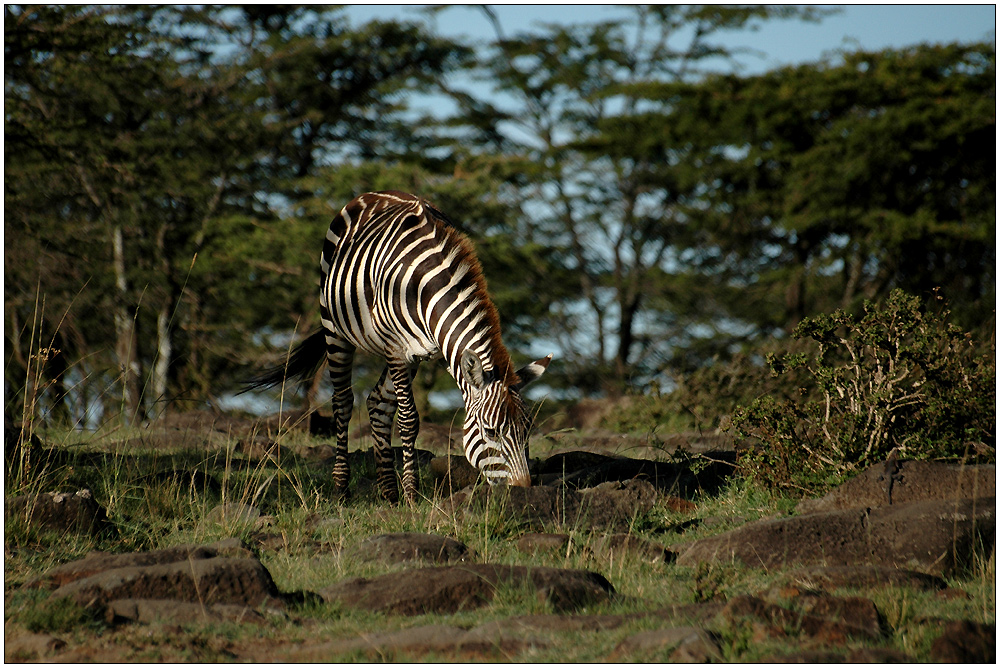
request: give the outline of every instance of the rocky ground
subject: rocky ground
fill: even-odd
[[[952,584],[971,568],[974,555],[995,550],[995,467],[902,461],[889,472],[879,464],[820,498],[802,500],[791,512],[757,519],[731,514],[705,516],[696,512],[703,499],[718,493],[732,474],[735,452],[724,437],[675,436],[676,444],[699,456],[661,461],[631,455],[643,448],[606,433],[572,441],[570,449],[560,447],[558,434],[549,437],[550,454],[535,461],[535,487],[498,489],[475,485],[475,471],[460,457],[423,450],[420,455],[436,489],[425,524],[435,531],[372,532],[335,546],[296,544],[297,554],[365,565],[367,575],[331,581],[308,590],[282,591],[265,562],[291,550],[288,534],[257,506],[230,502],[215,507],[205,518],[238,517],[249,530],[226,540],[128,552],[98,552],[52,567],[19,583],[17,592],[35,591],[51,605],[62,600],[100,623],[101,633],[33,632],[13,614],[5,617],[5,659],[65,662],[143,660],[134,647],[168,647],[184,638],[213,645],[211,654],[151,654],[163,660],[204,656],[242,661],[418,660],[533,660],[542,651],[603,633],[618,638],[602,658],[612,661],[666,660],[692,662],[739,660],[741,648],[754,643],[783,648],[757,660],[787,662],[995,661],[995,609],[975,621],[888,610],[885,601],[969,599],[969,592]],[[5,512],[60,531],[113,537],[118,529],[89,490],[9,497]],[[622,562],[664,574],[693,573],[694,592],[668,604],[615,586]],[[484,515],[504,518],[516,557],[499,563],[452,536],[449,529]],[[927,656],[915,656],[897,648],[901,616],[933,638]],[[316,622],[325,615],[357,618],[361,627],[334,638],[302,631]],[[220,482],[196,470],[155,472],[195,489],[209,490]],[[546,566],[548,556],[571,552],[598,555],[585,563],[607,566],[593,569]],[[197,632],[222,624],[258,625],[260,635],[230,639]],[[498,599],[528,599],[528,614],[468,616],[498,606]],[[246,438],[239,446],[258,463],[276,455],[270,440]],[[759,589],[747,589],[726,579],[733,570],[763,573]],[[322,466],[325,446],[312,445],[296,455]],[[655,509],[674,519],[668,524],[640,526]],[[436,433],[447,444],[449,431]]]

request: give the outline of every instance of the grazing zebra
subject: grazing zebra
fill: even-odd
[[[287,377],[308,375],[326,355],[333,387],[333,406],[336,437],[336,453],[333,476],[338,492],[348,492],[347,432],[353,406],[351,375],[354,352],[360,350],[384,357],[387,363],[367,400],[376,457],[378,491],[391,502],[399,500],[390,441],[393,419],[397,415],[403,451],[402,489],[407,502],[416,502],[418,486],[414,445],[420,424],[412,392],[412,376],[420,361],[444,358],[462,393],[465,405],[464,452],[470,463],[481,470],[490,484],[504,482],[518,486],[531,486],[525,451],[531,418],[520,395],[521,388],[545,372],[552,355],[515,370],[503,344],[497,312],[488,295],[484,276],[471,244],[431,203],[411,194],[393,191],[364,194],[349,202],[331,222],[321,255],[320,313],[323,327],[294,349],[288,363],[250,382],[249,389],[274,385]]]

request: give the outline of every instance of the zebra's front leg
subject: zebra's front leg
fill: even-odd
[[[332,475],[336,492],[342,498],[347,498],[349,494],[350,469],[348,459],[348,428],[353,409],[354,398],[351,383],[351,375],[354,353],[353,346],[327,333],[326,337],[329,372],[334,390],[332,399],[336,438],[335,461]]]
[[[419,419],[412,391],[412,385],[413,369],[404,362],[390,364],[391,374],[398,406],[398,423],[403,455],[403,464],[402,485],[404,498],[411,504],[416,504],[419,487],[417,464],[415,456],[415,443],[419,430]]]
[[[393,420],[397,409],[396,395],[389,374],[389,366],[383,369],[379,380],[367,399],[372,438],[374,443],[377,487],[380,496],[392,503],[398,502],[398,491],[394,466],[394,458],[391,446],[391,436]]]

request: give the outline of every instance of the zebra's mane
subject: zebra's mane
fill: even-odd
[[[475,286],[472,296],[482,306],[487,327],[487,339],[495,374],[502,375],[504,384],[508,386],[515,384],[518,380],[510,355],[502,341],[500,321],[498,311],[489,294],[486,279],[472,241],[457,226],[452,220],[431,202],[418,196],[398,191],[386,191],[373,194],[379,196],[385,211],[397,208],[411,211],[418,220],[417,224],[426,221],[434,226],[437,231],[445,236],[447,249],[455,253],[455,260],[467,269],[465,278]]]
[[[427,219],[434,223],[437,229],[443,231],[448,241],[447,246],[457,249],[456,258],[461,264],[467,267],[467,276],[476,285],[473,296],[482,305],[487,326],[489,345],[494,366],[494,373],[502,374],[505,385],[509,386],[518,382],[510,355],[502,341],[499,313],[489,294],[486,278],[472,242],[464,233],[457,229],[454,223],[430,202],[421,200]]]

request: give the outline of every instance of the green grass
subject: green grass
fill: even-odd
[[[373,472],[354,470],[355,495],[347,501],[334,500],[327,468],[298,454],[296,450],[323,443],[298,432],[276,435],[285,450],[278,462],[245,457],[234,436],[195,447],[163,448],[141,434],[118,433],[85,439],[71,432],[52,450],[35,460],[30,472],[8,473],[8,494],[90,488],[120,532],[114,537],[59,535],[31,528],[21,517],[5,518],[5,619],[8,628],[58,633],[71,644],[110,643],[119,661],[227,661],[247,657],[246,648],[288,646],[301,642],[354,638],[360,633],[440,623],[468,628],[514,616],[552,613],[549,604],[524,587],[503,587],[488,607],[444,616],[402,617],[363,612],[312,601],[290,610],[286,618],[268,617],[263,623],[195,625],[167,634],[156,625],[110,627],[74,606],[51,602],[47,593],[20,586],[58,564],[83,557],[90,550],[123,551],[156,549],[187,543],[208,542],[234,536],[247,540],[259,532],[281,535],[285,548],[260,550],[260,556],[281,591],[316,591],[346,578],[376,575],[413,566],[364,563],[343,556],[342,550],[374,534],[404,531],[440,533],[465,542],[485,562],[594,570],[614,584],[620,597],[585,610],[597,614],[622,614],[726,598],[765,590],[785,577],[783,572],[750,569],[736,563],[691,567],[649,562],[628,555],[609,558],[595,549],[602,534],[578,525],[558,528],[572,538],[567,549],[524,554],[514,544],[526,527],[495,504],[461,516],[445,517],[435,510],[436,498],[415,505],[389,506],[374,498],[372,487],[359,484]],[[917,660],[928,660],[930,644],[939,632],[932,619],[968,619],[995,624],[995,556],[983,550],[965,573],[949,582],[971,597],[944,600],[931,593],[888,587],[849,592],[874,599],[890,631],[880,646],[902,650]],[[668,547],[724,531],[756,519],[790,514],[795,502],[738,479],[717,495],[696,498],[694,513],[675,513],[662,504],[634,521],[630,532]],[[620,642],[636,632],[674,624],[655,617],[639,617],[615,629],[556,633],[542,629],[530,634],[547,644],[501,659],[544,662],[604,662]],[[751,661],[793,649],[785,639],[755,640],[751,627],[715,619],[705,625],[719,633],[726,661]],[[211,510],[221,503],[251,503],[269,518],[267,526],[234,518],[211,522]],[[213,479],[218,487],[204,490],[170,481],[144,482],[151,473],[175,470],[197,472]],[[399,654],[393,660],[448,661],[455,657]],[[712,520],[677,533],[676,527],[691,520]],[[642,660],[665,660],[669,651],[635,657]],[[357,653],[329,659],[369,660]],[[422,490],[434,489],[425,472]],[[352,447],[370,448],[364,439]]]

